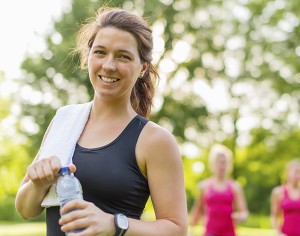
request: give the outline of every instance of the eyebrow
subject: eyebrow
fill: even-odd
[[[121,49],[120,49],[116,51],[119,51],[117,52],[125,53],[129,54],[133,56],[134,54],[127,50]],[[105,47],[101,45],[96,45],[92,47],[95,48],[101,48],[105,49]]]

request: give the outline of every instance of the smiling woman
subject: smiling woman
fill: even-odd
[[[46,133],[39,153],[30,165],[16,197],[16,209],[23,218],[34,218],[41,214],[46,206],[47,236],[63,236],[66,232],[81,228],[85,228],[81,235],[116,235],[120,236],[149,235],[183,236],[187,234],[187,210],[182,161],[177,143],[172,134],[149,119],[156,80],[158,75],[152,63],[152,51],[153,47],[152,32],[147,23],[139,16],[125,10],[116,8],[100,8],[94,19],[82,26],[77,36],[77,46],[75,52],[80,53],[82,69],[87,69],[94,92],[94,100],[88,103],[64,106],[58,110]],[[82,184],[84,200],[70,201],[60,209],[57,205],[57,198],[53,190],[58,176],[58,172],[62,165],[68,165]],[[154,206],[156,219],[151,221],[145,221],[140,218],[150,195]],[[70,151],[70,155],[58,149],[60,145],[51,145],[53,141],[65,144],[61,149]],[[74,120],[79,122],[65,127],[64,124],[72,124]],[[48,154],[45,150],[51,150]]]

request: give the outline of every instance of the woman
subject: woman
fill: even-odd
[[[299,185],[300,177],[300,159],[293,159],[287,164],[286,173],[286,182],[284,185],[278,186],[274,188],[271,194],[271,221],[272,225],[276,232],[276,235],[281,236],[296,236],[300,235],[300,227],[299,223],[300,219],[300,189]]]
[[[213,175],[209,178],[202,181],[198,185],[200,194],[194,205],[191,214],[191,222],[192,226],[196,225],[203,211],[204,214],[205,236],[235,236],[235,223],[239,223],[245,220],[248,216],[247,206],[241,186],[235,181],[229,178],[228,175],[232,168],[232,152],[226,147],[222,145],[216,144],[211,149],[209,156],[209,163]]]
[[[94,90],[94,96],[87,121],[77,142],[70,167],[82,184],[84,200],[75,200],[68,203],[59,211],[59,207],[50,206],[47,210],[47,236],[58,236],[72,230],[84,228],[85,230],[75,235],[124,235],[128,236],[155,235],[184,236],[187,232],[187,212],[182,163],[178,147],[174,138],[170,133],[158,125],[146,119],[149,115],[154,91],[153,78],[157,76],[157,72],[151,63],[152,57],[152,33],[148,26],[142,18],[121,9],[99,9],[94,20],[84,25],[78,33],[76,52],[80,52],[81,60],[81,66],[88,69],[89,77]],[[41,204],[51,185],[56,182],[61,163],[60,157],[52,156],[42,157],[38,154],[29,168],[16,197],[16,209],[23,218],[33,218],[41,214],[43,210]],[[149,195],[153,203],[156,221],[141,221],[140,218]],[[67,106],[65,114],[76,108]],[[123,217],[121,222],[116,218],[121,212]],[[46,142],[48,133],[54,128],[50,126],[45,136]],[[121,228],[123,222],[128,223],[129,227]],[[72,119],[69,115],[65,115],[65,120]],[[68,212],[76,207],[77,211]]]

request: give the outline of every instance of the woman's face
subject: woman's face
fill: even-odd
[[[227,173],[229,166],[229,165],[228,161],[224,155],[219,154],[215,159],[213,164],[213,171],[216,176],[220,177],[224,177]]]
[[[135,38],[131,33],[111,27],[106,27],[99,30],[96,36],[88,56],[88,67],[90,79],[95,91],[95,98],[105,99],[103,100],[112,99],[128,99],[130,102],[130,95],[133,87],[141,72],[146,69],[146,64],[142,64],[139,55],[137,42]]]
[[[288,168],[287,177],[288,182],[289,182],[293,184],[298,184],[300,180],[300,165],[293,165]]]

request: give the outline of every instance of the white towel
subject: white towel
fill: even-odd
[[[39,153],[39,158],[45,158],[51,156],[56,156],[60,159],[62,166],[67,166],[72,163],[72,156],[73,156],[76,144],[81,135],[89,116],[93,102],[93,101],[87,103],[74,105],[68,105],[61,108],[57,110],[56,114],[53,119],[52,125],[42,146]],[[53,184],[49,190],[48,194],[45,197],[41,205],[43,207],[58,206],[59,202],[55,190],[55,184]]]

